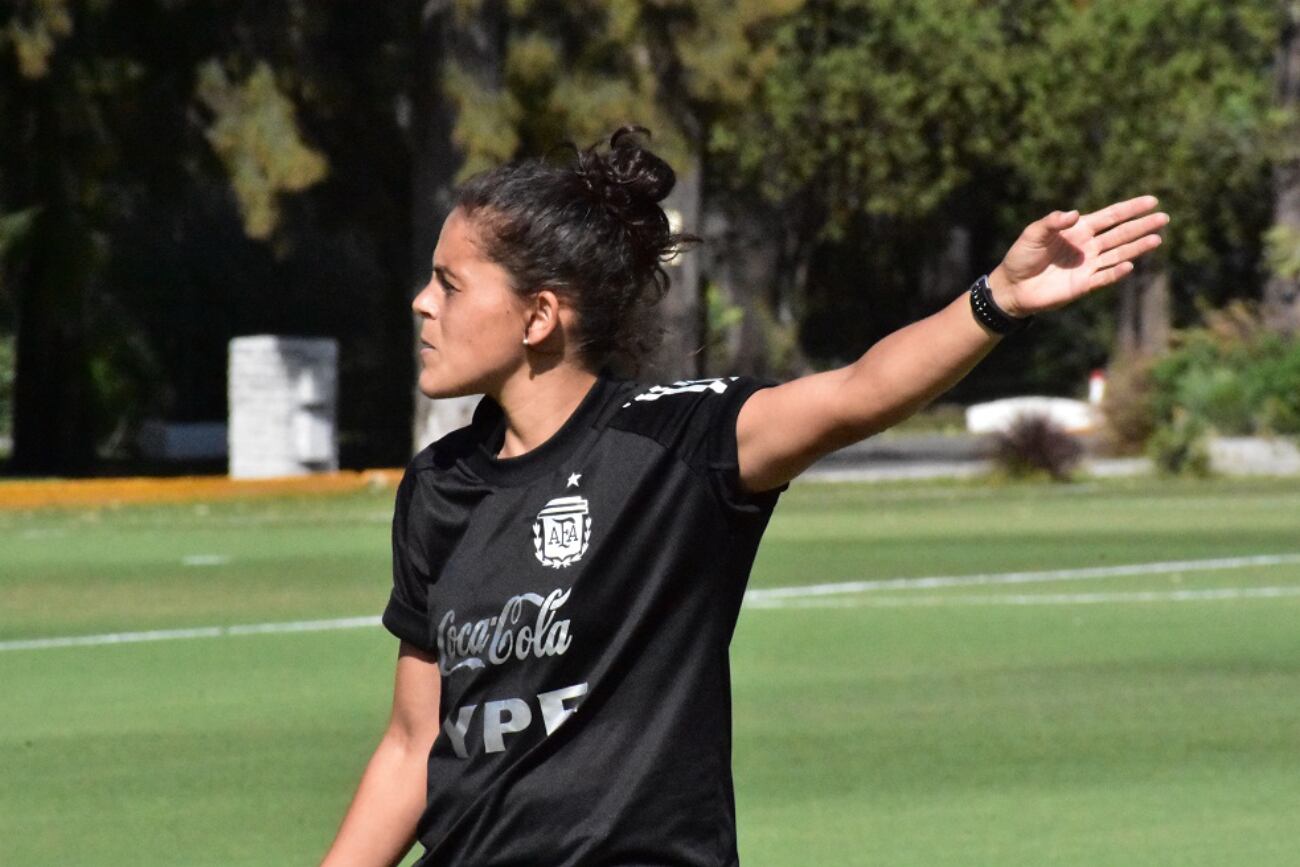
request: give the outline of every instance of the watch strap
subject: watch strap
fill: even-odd
[[[972,285],[969,292],[972,310],[976,319],[991,330],[1000,335],[1014,334],[1027,328],[1034,318],[1033,314],[1027,317],[1013,317],[1000,308],[993,299],[986,275],[982,275]]]

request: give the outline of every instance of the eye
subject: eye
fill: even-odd
[[[438,268],[434,268],[432,273],[435,278],[447,293],[453,293],[461,291],[447,281],[443,272]]]

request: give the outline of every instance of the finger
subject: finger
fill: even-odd
[[[1097,248],[1101,253],[1159,230],[1170,221],[1168,214],[1161,212],[1124,223],[1098,236],[1096,240],[1098,244]]]
[[[1031,240],[1041,243],[1048,241],[1054,233],[1066,230],[1075,224],[1079,218],[1079,212],[1075,210],[1064,212],[1058,210],[1031,224],[1025,229],[1025,235]]]
[[[1080,215],[1078,211],[1074,210],[1063,212],[1058,210],[1054,212],[1046,218],[1053,229],[1060,230],[1067,229],[1076,223]]]
[[[1145,195],[1110,205],[1097,211],[1084,216],[1082,221],[1097,235],[1115,225],[1152,210],[1158,203],[1158,199],[1151,195]]]
[[[1095,272],[1090,279],[1088,286],[1089,291],[1115,283],[1132,272],[1135,266],[1131,261],[1125,261],[1106,269]]]
[[[1162,243],[1160,235],[1150,234],[1131,242],[1109,250],[1097,258],[1097,269],[1105,269],[1136,258],[1141,255],[1154,249]]]

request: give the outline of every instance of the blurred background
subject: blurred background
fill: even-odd
[[[1023,394],[1085,399],[1094,370],[1106,372],[1114,454],[1172,447],[1175,464],[1197,435],[1300,434],[1300,124],[1300,4],[1291,0],[910,0],[398,0],[383,3],[11,0],[0,11],[0,446],[4,474],[32,476],[225,471],[225,459],[161,459],[142,445],[150,427],[227,421],[229,344],[240,335],[328,337],[337,341],[337,464],[343,468],[400,466],[429,438],[428,403],[417,395],[411,297],[422,282],[454,185],[474,171],[568,141],[589,146],[625,122],[643,123],[680,178],[669,208],[707,243],[675,263],[665,312],[673,333],[649,378],[755,373],[787,378],[853,361],[885,334],[941,308],[994,266],[1025,224],[1056,208],[1089,210],[1123,197],[1154,192],[1173,218],[1164,247],[1129,280],[1050,315],[994,352],[942,400],[947,408]]]
[[[1173,218],[1161,247],[1129,278],[1048,315],[998,346],[958,386],[897,427],[826,458],[791,485],[763,539],[731,650],[735,776],[741,851],[749,867],[804,865],[1295,865],[1300,812],[1300,549],[1300,0],[257,0],[8,0],[0,5],[0,826],[1,864],[206,865],[319,863],[388,718],[396,641],[378,623],[389,593],[394,487],[412,452],[463,420],[475,397],[432,402],[417,393],[413,294],[422,283],[455,185],[473,172],[568,141],[587,147],[629,121],[645,125],[680,177],[667,209],[706,242],[669,266],[673,286],[662,306],[669,337],[642,381],[748,373],[787,378],[853,362],[882,337],[947,305],[994,266],[1027,222],[1153,192]]]

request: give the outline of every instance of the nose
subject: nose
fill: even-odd
[[[433,282],[431,279],[416,295],[411,303],[412,310],[417,314],[427,316],[431,318],[437,318],[437,308],[433,288]]]

